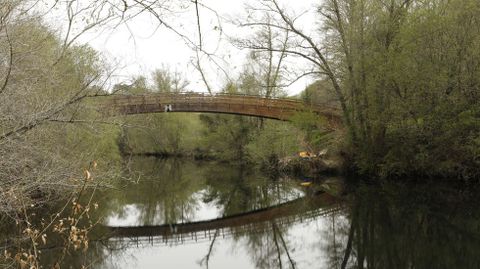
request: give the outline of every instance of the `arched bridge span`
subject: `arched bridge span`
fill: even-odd
[[[126,115],[148,113],[171,112],[195,112],[218,113],[252,116],[281,120],[289,120],[292,115],[297,112],[308,111],[312,111],[326,118],[328,122],[329,127],[337,129],[341,124],[341,118],[339,110],[333,107],[325,105],[314,105],[306,104],[300,100],[279,98],[275,99],[249,95],[221,94],[181,93],[167,94],[163,93],[159,94],[131,95],[115,95],[106,103],[106,107],[111,113],[115,114]]]

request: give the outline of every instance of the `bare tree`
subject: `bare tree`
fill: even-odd
[[[289,73],[286,60],[287,52],[286,52],[291,44],[289,43],[290,35],[289,31],[272,27],[272,19],[269,13],[261,15],[260,19],[261,23],[245,23],[238,21],[233,22],[240,27],[250,27],[254,26],[258,28],[254,34],[245,38],[231,38],[232,43],[240,49],[250,49],[249,61],[247,63],[247,69],[251,69],[251,73],[255,73],[260,83],[256,86],[261,90],[261,94],[268,98],[275,97],[280,89],[288,85],[281,83],[288,80],[287,74]],[[247,9],[256,11],[256,8],[247,5]]]
[[[244,46],[257,51],[268,53],[278,53],[281,55],[288,55],[297,59],[306,61],[312,68],[298,75],[293,81],[307,75],[325,76],[330,80],[343,112],[343,116],[345,123],[348,127],[352,125],[351,115],[348,108],[347,99],[340,78],[342,77],[341,70],[336,68],[336,64],[332,57],[333,52],[322,42],[322,36],[312,34],[307,32],[300,26],[296,23],[303,13],[299,17],[293,14],[289,14],[287,10],[283,8],[277,0],[268,0],[259,2],[257,6],[249,7],[251,14],[245,20],[240,22],[240,25],[247,27],[253,27],[259,29],[274,29],[288,34],[288,38],[283,42],[276,44],[260,42],[256,40],[244,42]]]
[[[185,79],[181,72],[177,70],[171,71],[168,66],[162,66],[161,68],[157,69],[152,72],[152,77],[154,85],[153,86],[153,90],[163,93],[178,93],[186,90],[186,88],[189,84],[189,81]]]

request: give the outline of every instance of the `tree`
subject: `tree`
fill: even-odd
[[[0,93],[0,154],[3,156],[0,161],[0,182],[2,190],[0,194],[5,202],[0,209],[5,212],[17,209],[34,197],[41,197],[36,202],[41,203],[58,196],[71,185],[64,183],[82,171],[80,167],[94,158],[103,155],[94,149],[102,150],[101,144],[107,147],[112,146],[100,135],[96,135],[97,140],[93,147],[80,148],[73,146],[73,141],[85,141],[77,138],[87,133],[89,120],[84,119],[76,132],[69,128],[70,123],[76,122],[78,115],[89,115],[91,122],[99,114],[92,111],[88,98],[107,95],[102,87],[110,73],[96,52],[87,46],[65,43],[38,17],[28,13],[30,1],[8,1],[0,10],[0,23],[2,32],[0,36],[0,58],[4,60],[1,67],[2,87]],[[108,128],[98,127],[109,134]],[[66,145],[72,145],[70,149],[66,151]]]
[[[307,32],[296,23],[298,19],[275,0],[262,1],[255,12],[269,15],[270,21],[258,20],[259,16],[249,16],[244,24],[261,27],[266,24],[274,28],[289,32],[293,45],[287,49],[277,46],[258,45],[252,48],[261,51],[284,52],[291,56],[308,61],[320,79],[328,79],[343,114],[343,121],[349,136],[346,151],[352,155],[356,166],[362,171],[388,176],[412,173],[450,175],[462,170],[461,175],[472,175],[478,158],[471,150],[477,143],[478,135],[464,135],[478,132],[479,124],[456,125],[451,123],[463,115],[471,119],[478,117],[478,76],[478,47],[479,41],[478,22],[473,14],[479,14],[479,4],[475,1],[453,1],[433,0],[425,1],[403,0],[380,1],[368,0],[357,1],[337,0],[327,0],[319,7],[317,12],[322,32]],[[448,150],[441,152],[436,149],[449,145]],[[440,136],[431,130],[443,130]],[[445,152],[455,152],[455,158]]]
[[[187,86],[189,85],[189,81],[183,77],[181,73],[177,70],[171,71],[168,67],[164,66],[163,67],[152,72],[153,84],[153,91],[163,93],[179,93],[185,91]]]
[[[285,59],[287,55],[286,51],[290,45],[289,42],[289,31],[280,31],[272,26],[270,15],[266,14],[263,18],[264,23],[254,24],[237,22],[241,27],[245,27],[255,25],[260,28],[253,35],[243,39],[233,39],[232,42],[241,49],[247,48],[251,51],[246,66],[247,73],[255,74],[257,81],[256,89],[258,87],[259,94],[268,98],[275,97],[282,94],[279,90],[283,87],[282,83],[285,79],[285,75],[288,71],[286,67]],[[264,49],[257,49],[259,48],[266,48]],[[276,51],[274,48],[278,48]]]
[[[169,156],[194,155],[196,151],[201,151],[199,144],[199,135],[201,128],[199,119],[197,115],[173,114],[166,114],[131,115],[122,120],[124,124],[121,137],[119,141],[120,146],[124,154],[153,154]],[[180,93],[186,89],[188,82],[178,71],[173,72],[165,67],[163,67],[152,72],[151,80],[141,76],[132,79],[132,82],[128,84],[120,84],[115,86],[119,93],[128,94],[176,93]]]

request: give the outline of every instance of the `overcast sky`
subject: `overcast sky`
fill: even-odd
[[[121,68],[117,72],[118,77],[114,81],[121,81],[140,75],[149,76],[153,69],[165,66],[184,74],[190,82],[188,89],[195,91],[206,91],[206,87],[201,80],[199,73],[194,69],[191,63],[195,56],[194,51],[174,32],[164,27],[157,27],[160,23],[147,12],[129,22],[114,29],[107,29],[102,31],[90,32],[82,37],[79,42],[88,43],[103,54],[111,63],[120,64]],[[231,1],[221,0],[206,0],[202,2],[209,8],[201,7],[200,14],[204,49],[209,52],[213,52],[219,57],[218,61],[231,77],[235,77],[242,69],[247,51],[239,50],[230,45],[226,37],[231,36],[235,37],[249,35],[249,29],[238,29],[228,22],[229,19],[244,15],[247,2],[254,5],[256,0]],[[193,7],[185,10],[180,9],[173,15],[167,15],[163,19],[194,42],[198,41],[195,9]],[[303,27],[312,28],[314,7],[319,2],[312,0],[301,0],[291,1],[285,0],[280,2],[292,12],[298,14],[308,11],[300,22]],[[225,76],[212,64],[204,59],[203,65],[207,72],[207,78],[214,91],[219,91],[226,81]],[[293,95],[298,93],[311,83],[312,79],[303,79],[287,88],[288,94]],[[217,12],[218,16],[208,8]],[[219,31],[220,26],[224,32]]]

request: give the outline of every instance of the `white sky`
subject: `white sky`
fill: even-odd
[[[116,72],[118,76],[115,81],[122,81],[138,75],[149,76],[154,69],[166,66],[183,74],[191,82],[187,89],[201,92],[207,90],[199,74],[193,67],[190,61],[194,60],[195,54],[179,36],[164,27],[157,28],[159,22],[146,12],[128,23],[128,26],[122,25],[113,30],[105,30],[101,32],[90,32],[82,37],[79,42],[88,43],[94,48],[99,51],[112,63],[120,64],[122,68]],[[221,22],[223,34],[220,40],[219,31],[214,29],[218,24],[216,14],[205,8],[200,8],[200,14],[203,40],[205,51],[213,52],[225,61],[220,64],[232,78],[241,71],[247,51],[240,51],[228,43],[226,36],[248,35],[248,29],[239,29],[225,21]],[[214,10],[223,18],[234,18],[245,14],[245,5],[248,2],[252,4],[261,0],[241,0],[237,1],[219,0],[203,0],[203,4]],[[192,8],[174,16],[168,16],[164,19],[193,41],[198,43],[198,39],[195,9]],[[313,17],[314,7],[319,2],[314,0],[298,0],[292,1],[284,0],[280,2],[292,12],[298,14],[308,11],[299,23],[303,28],[314,29]],[[214,91],[219,91],[226,81],[225,76],[211,64],[205,60],[201,62],[206,71],[207,78]],[[313,79],[301,79],[287,89],[288,95],[294,95],[303,90]]]

